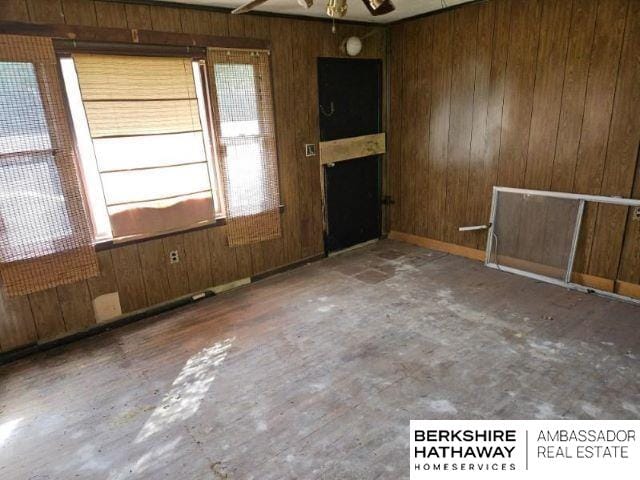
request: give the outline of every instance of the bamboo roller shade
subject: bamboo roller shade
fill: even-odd
[[[90,229],[79,186],[72,139],[68,124],[52,41],[48,38],[7,35],[0,35],[0,187],[0,274],[4,288],[10,296],[23,295],[64,284],[72,283],[98,274],[98,267]]]
[[[205,149],[192,64],[193,58],[94,54],[78,53],[73,56],[91,137],[97,143],[107,138],[119,141],[122,151],[113,150],[110,154],[113,158],[101,158],[102,163],[118,164],[121,157],[130,156],[132,140],[136,146],[138,158],[132,158],[129,166],[123,166],[119,173],[100,172],[106,196],[113,237],[147,235],[186,228],[213,220],[215,214],[211,190],[212,182],[207,169],[205,158],[193,153]],[[162,135],[172,135],[174,140],[171,158],[161,158],[154,154],[152,148],[141,149],[134,137],[156,135],[155,143],[170,141]],[[157,182],[167,187],[142,203],[131,183],[146,186],[141,193]],[[195,131],[195,136],[180,137],[176,135]],[[173,176],[176,182],[166,183],[167,175]],[[181,148],[177,142],[179,137],[186,143]],[[117,206],[111,207],[117,196]],[[113,183],[117,178],[119,186]]]
[[[281,236],[280,205],[275,128],[269,56],[269,52],[208,48],[207,53],[213,110],[214,129],[218,140],[217,151],[221,166],[223,181],[229,246],[236,246],[270,240]]]
[[[201,130],[197,100],[191,62],[190,58],[129,56],[116,55],[75,54],[73,55],[92,138],[118,136],[125,136],[175,133]]]

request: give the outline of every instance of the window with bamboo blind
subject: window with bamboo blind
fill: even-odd
[[[279,237],[281,233],[279,209],[280,203],[277,166],[277,156],[269,55],[268,51],[255,51],[209,48],[207,54],[213,111],[213,119],[218,157],[220,161],[223,179],[229,241],[230,246],[259,242]]]
[[[64,108],[62,92],[58,77],[56,57],[51,40],[47,38],[0,35],[0,274],[3,286],[10,296],[22,295],[81,280],[97,275],[98,270],[96,257],[92,244],[91,231],[82,199],[75,160],[73,144]]]
[[[61,62],[82,159],[85,181],[95,198],[91,200],[95,228],[98,238],[144,236],[192,227],[215,220],[217,184],[209,144],[207,120],[199,63],[192,58],[77,53]]]
[[[206,58],[76,53],[60,60],[83,166],[83,175],[97,239],[145,236],[188,228],[211,222],[219,215],[226,218],[230,247],[280,237],[280,206],[274,121],[268,51],[223,50],[207,49]]]

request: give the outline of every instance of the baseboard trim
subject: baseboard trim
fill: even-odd
[[[485,251],[436,240],[412,234],[394,231],[390,231],[388,237],[390,239],[395,240],[446,253],[484,262],[485,258]],[[613,280],[588,274],[575,272],[572,276],[572,281],[582,286],[633,298],[640,298],[640,285],[628,282]]]
[[[606,292],[615,293],[615,281],[607,278],[601,277],[583,273],[574,272],[572,275],[572,282],[582,285],[586,287],[592,288]]]
[[[0,366],[37,353],[47,351],[62,346],[108,331],[176,309],[228,291],[233,290],[272,276],[324,258],[324,255],[315,255],[281,267],[223,285],[206,289],[204,291],[192,293],[166,302],[125,314],[103,323],[95,325],[86,330],[40,343],[29,344],[10,351],[0,353]]]
[[[262,279],[266,278],[295,269],[302,266],[324,259],[326,256],[323,254],[318,254],[300,260],[293,263],[289,264],[270,270],[257,274],[251,277],[251,282],[255,282]]]
[[[625,296],[635,298],[640,298],[640,284],[636,284],[617,280],[615,283],[615,293]]]
[[[400,241],[407,243],[442,252],[448,253],[478,261],[484,261],[485,257],[485,252],[481,250],[449,243],[411,234],[395,231],[391,231],[388,235],[389,239]]]

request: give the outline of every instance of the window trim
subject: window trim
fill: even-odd
[[[92,228],[92,242],[97,251],[116,246],[150,240],[226,224],[226,217],[221,170],[217,155],[210,92],[210,85],[206,60],[206,47],[178,46],[163,46],[140,44],[129,44],[65,41],[54,41],[55,56],[57,60],[56,65],[63,95],[64,106],[71,132],[77,169],[80,173],[81,194],[85,208],[89,215]],[[195,80],[202,88],[202,97],[207,125],[202,128],[205,144],[208,165],[214,214],[214,219],[208,222],[169,231],[121,237],[96,237],[97,230],[91,205],[87,198],[87,186],[84,165],[81,159],[78,139],[61,63],[64,58],[72,58],[73,53],[81,53],[89,54],[172,57],[189,58],[191,62],[199,64],[200,81]],[[103,198],[105,194],[101,183],[100,187]],[[106,209],[106,198],[104,204]]]
[[[109,250],[113,248],[142,243],[147,241],[165,238],[176,235],[225,226],[227,222],[226,218],[220,217],[213,221],[201,225],[165,232],[152,234],[144,236],[128,237],[120,239],[110,239],[99,241],[94,243],[95,250],[100,251]],[[284,213],[286,209],[285,205],[280,204],[279,209],[280,214]]]
[[[92,230],[92,241],[95,245],[98,242],[108,240],[104,238],[96,238],[96,233],[98,229],[96,225],[92,208],[87,195],[88,187],[86,180],[87,175],[84,167],[84,163],[81,159],[78,136],[73,118],[70,100],[68,94],[61,61],[62,58],[71,58],[71,55],[61,55],[56,50],[56,66],[58,73],[66,114],[72,141],[76,167],[78,171],[79,181],[82,199]],[[100,195],[104,196],[102,185],[100,183]],[[105,210],[106,208],[106,199],[105,201]]]
[[[216,135],[211,97],[211,83],[208,76],[208,69],[206,63],[206,52],[203,52],[203,57],[197,60],[200,74],[200,86],[202,89],[202,96],[203,106],[207,124],[205,139],[208,143],[208,149],[206,153],[210,154],[212,157],[209,162],[212,170],[211,175],[216,185],[216,192],[212,192],[215,200],[215,205],[219,205],[219,209],[215,207],[215,220],[222,218],[226,218],[226,206],[224,200],[224,196],[222,174],[217,149]],[[196,90],[198,89],[198,85],[196,85]],[[203,127],[203,133],[206,131]]]

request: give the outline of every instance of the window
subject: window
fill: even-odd
[[[9,296],[20,296],[89,278],[98,274],[98,265],[79,183],[71,132],[69,128],[53,45],[49,38],[14,35],[0,35],[0,284]]]
[[[61,182],[57,171],[53,149],[34,65],[26,62],[0,62],[0,116],[3,120],[0,124],[0,173],[5,187],[0,192],[0,224],[5,231],[6,241],[2,245],[2,257],[4,261],[17,261],[53,253],[58,250],[57,243],[71,235],[72,231]]]
[[[217,172],[214,164],[204,77],[200,59],[192,58],[94,54],[78,53],[60,60],[80,155],[86,194],[97,240],[149,235],[178,230],[212,222],[223,210],[218,194]]]
[[[211,78],[213,121],[216,140],[217,156],[220,160],[227,211],[229,244],[233,246],[273,239],[280,236],[279,195],[276,140],[269,61],[269,52],[211,48],[207,51],[207,60]]]
[[[243,210],[249,213],[258,213],[264,209],[263,205],[265,180],[264,157],[259,121],[257,101],[255,70],[253,65],[239,64],[218,64],[214,66],[217,103],[219,115],[219,135],[221,146],[225,151],[229,166],[228,172],[229,182],[244,187],[229,192],[228,204],[229,210]],[[254,186],[253,192],[249,189]]]
[[[81,160],[86,200],[90,208],[96,240],[139,237],[180,230],[207,224],[222,216],[226,217],[229,245],[233,246],[267,240],[280,236],[280,207],[275,134],[268,52],[207,48],[206,57],[154,56],[75,53],[61,57],[60,62]]]

